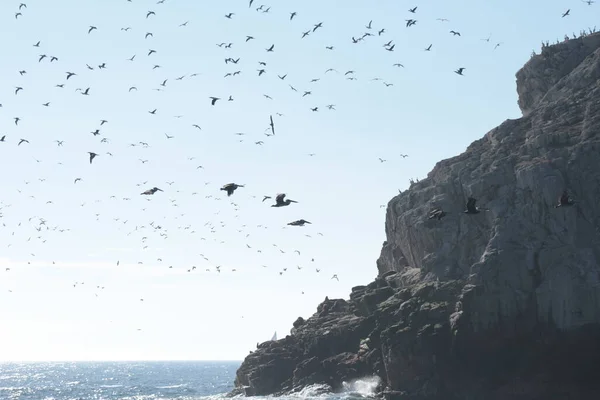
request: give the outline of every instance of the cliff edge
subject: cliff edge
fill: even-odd
[[[491,400],[528,399],[600,398],[600,34],[594,34],[543,48],[517,74],[517,90],[523,118],[506,121],[469,146],[462,155],[439,162],[426,177],[389,202],[386,217],[386,240],[377,263],[378,277],[368,285],[353,288],[349,300],[326,299],[309,320],[297,319],[290,335],[281,340],[262,343],[245,360],[237,372],[234,394],[257,395],[278,394],[295,391],[312,384],[322,384],[339,391],[343,382],[372,375],[380,376],[379,393],[390,399],[457,400],[479,398]],[[467,198],[475,197],[482,212],[466,215],[464,204]],[[574,201],[573,205],[556,208],[558,198],[566,188]],[[435,209],[443,211],[434,218],[428,218]]]

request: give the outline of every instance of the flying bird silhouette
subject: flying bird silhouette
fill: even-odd
[[[237,189],[241,187],[244,187],[244,185],[242,185],[234,183],[229,183],[225,185],[219,190],[221,190],[226,191],[227,195],[227,196],[231,196],[235,191]]]
[[[288,223],[288,225],[295,226],[304,226],[306,224],[310,224],[312,223],[303,219],[299,219],[301,220],[298,220]]]
[[[273,207],[281,207],[288,206],[292,203],[297,203],[297,201],[288,199],[285,199],[286,195],[287,194],[282,193],[277,195],[275,199],[276,203],[270,206]]]
[[[163,191],[163,190],[156,187],[154,187],[152,188],[147,190],[141,193],[141,195],[153,195],[158,191]]]
[[[273,135],[275,135],[275,132],[273,118],[271,114],[270,119],[270,124],[271,130]]]

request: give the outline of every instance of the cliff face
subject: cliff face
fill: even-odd
[[[600,398],[600,199],[600,33],[543,48],[542,54],[533,57],[517,74],[517,89],[523,118],[506,121],[474,143],[461,155],[438,163],[426,178],[389,202],[386,219],[386,239],[378,263],[379,277],[370,285],[353,288],[350,300],[326,300],[308,321],[297,320],[290,336],[279,341],[264,343],[244,361],[237,374],[236,387],[248,396],[290,391],[314,383],[327,383],[335,390],[343,381],[375,374],[382,378],[381,391],[390,398],[431,399],[466,399],[475,396],[490,399],[561,399],[567,396]],[[563,189],[568,189],[575,202],[574,206],[554,208]],[[475,197],[483,211],[472,215],[463,213],[466,198]],[[447,213],[442,219],[428,219],[431,209],[442,209]]]

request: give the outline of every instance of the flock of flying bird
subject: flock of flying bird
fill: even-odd
[[[6,145],[13,143],[17,146],[30,145],[30,140],[19,131],[22,118],[15,115],[12,119],[14,126],[13,132],[5,134],[0,132],[0,159],[3,151],[7,151]],[[370,40],[386,37],[387,32],[385,27],[376,27],[371,19],[361,27],[362,33],[348,38],[349,43],[358,44]],[[31,44],[39,53],[32,57],[32,61],[38,63],[46,62],[54,64],[61,64],[60,56],[47,54],[44,49],[44,44],[42,40]],[[74,69],[64,72],[63,81],[55,84],[56,89],[65,89],[71,83],[80,79],[81,72]],[[168,237],[168,230],[153,220],[147,225],[136,226],[135,231],[149,230],[164,238]],[[61,232],[70,230],[65,228],[48,226],[47,220],[42,217],[36,217],[38,224],[35,228],[40,235],[36,238],[45,243],[41,235],[42,230],[57,230]],[[274,196],[274,202],[271,207],[277,208],[290,206],[299,202],[288,198],[283,192]],[[317,21],[308,29],[299,33],[299,40],[316,34],[327,25],[324,21]],[[94,138],[99,137],[99,143],[108,144],[110,140],[102,135],[101,129],[107,124],[110,126],[108,119],[98,118],[99,127],[90,132]],[[265,140],[275,136],[277,131],[273,115],[268,115],[265,119]],[[414,27],[418,22],[419,9],[415,6],[407,10],[409,18],[405,19],[405,28]],[[231,198],[239,188],[245,188],[244,184],[231,182],[225,184],[219,189]],[[273,13],[270,6],[254,4],[254,0],[249,0],[248,7],[254,12],[266,14]],[[109,151],[102,154],[96,150],[88,152],[84,163],[94,164],[91,168],[96,167],[94,162],[98,156],[114,156]],[[233,95],[227,96],[208,96],[207,101],[213,107],[218,107],[221,101],[234,101]],[[476,214],[483,210],[476,208],[476,199],[468,198],[465,214]],[[94,95],[94,88],[84,85],[73,90],[79,95],[85,97]],[[15,19],[20,20],[27,18],[27,4],[21,3],[15,13]],[[154,196],[166,190],[155,186],[141,191],[140,196]],[[145,11],[139,18],[148,20],[160,17],[160,9]],[[100,34],[104,28],[90,24],[82,34],[87,35],[93,35]],[[24,83],[15,86],[12,96],[22,96],[27,94],[27,88]],[[92,71],[102,70],[108,68],[107,62],[102,62],[95,66],[87,64],[81,68]],[[260,77],[267,74],[267,62],[259,61],[255,73]],[[383,50],[390,52],[395,52],[395,45],[394,40],[385,40],[382,44]],[[447,213],[440,209],[434,209],[429,215],[430,219],[442,219]],[[312,90],[299,91],[294,85],[288,84],[289,88],[303,98],[312,95]],[[223,59],[226,66],[237,66],[241,58],[229,56]],[[302,218],[286,223],[293,227],[301,227],[312,222]],[[290,11],[284,18],[295,24],[301,15],[294,11]],[[10,205],[3,203],[0,198],[0,223],[5,215],[10,209]],[[145,57],[160,57],[160,49],[150,48],[144,52]],[[226,13],[222,18],[229,20],[235,20],[240,17],[242,11]],[[234,43],[226,42],[220,42],[215,45],[224,50],[233,50]],[[355,70],[347,70],[342,75],[346,80],[356,80]],[[265,44],[264,51],[271,54],[277,50],[277,43]],[[225,73],[223,78],[231,78],[245,72],[240,69]],[[573,205],[567,194],[562,195],[559,205]],[[193,73],[173,78],[177,81],[196,77],[200,73]],[[170,79],[164,79],[155,90],[164,91]],[[154,38],[154,32],[146,32],[141,35],[145,41]],[[146,148],[150,145],[145,142],[131,143],[130,146]],[[466,67],[458,67],[453,71],[458,75],[464,75]],[[423,46],[423,51],[431,52],[434,44],[428,43]],[[452,29],[447,32],[451,35],[457,37],[462,36],[459,31]],[[248,35],[242,40],[246,43],[257,39],[253,35]],[[0,108],[8,100],[5,92],[0,99]],[[287,74],[276,75],[279,81],[286,82]],[[22,69],[16,72],[22,77],[27,76],[27,69]],[[336,104],[328,104],[324,107],[332,111],[336,109]],[[183,29],[191,22],[186,20],[177,27]],[[56,145],[61,148],[64,144],[65,140],[55,140]],[[207,224],[213,234],[218,224],[209,224]],[[143,248],[147,248],[147,234],[142,238]],[[138,86],[129,86],[127,92],[138,91]],[[124,34],[130,31],[132,27],[121,27],[120,29]],[[331,45],[324,45],[325,50],[334,51],[335,47]],[[158,109],[152,109],[147,112],[153,116],[157,115]],[[445,18],[437,18],[438,23],[446,23],[450,21]],[[319,106],[313,106],[309,109],[315,113],[320,110]],[[262,201],[273,200],[272,196],[264,195]],[[76,177],[72,183],[76,184],[82,181],[82,177]],[[393,67],[405,68],[403,64],[394,62]],[[386,87],[394,86],[392,82],[382,81]],[[44,107],[51,107],[52,101],[40,104]],[[195,129],[202,130],[199,124],[189,124]],[[136,60],[136,54],[125,61],[133,62]],[[331,67],[324,73],[339,72]],[[570,10],[566,10],[561,17],[570,16]],[[173,135],[165,134],[166,140],[174,139]],[[221,266],[215,266],[214,271],[221,273]],[[498,48],[503,42],[494,43],[493,49]],[[257,145],[264,145],[264,141],[260,140],[253,143]],[[161,64],[154,64],[153,69],[161,69]],[[163,5],[167,1],[159,0],[156,5]],[[191,272],[197,269],[195,265],[186,271]],[[330,279],[340,280],[336,273]],[[595,2],[590,0],[583,2],[590,5]],[[320,78],[314,78],[310,83],[316,83]],[[77,287],[84,282],[76,282],[73,286]],[[4,222],[1,228],[10,229]],[[104,286],[98,285],[95,289],[102,290]],[[194,230],[190,226],[179,229]],[[267,94],[262,95],[267,99],[273,99]],[[282,113],[274,113],[278,117],[283,117]],[[278,273],[282,276],[287,267]],[[380,163],[385,163],[385,159],[379,158]],[[214,194],[206,197],[217,199]],[[490,36],[482,41],[490,42]],[[320,268],[315,268],[316,273],[321,272]],[[149,160],[139,159],[144,164]],[[406,159],[406,153],[399,156]],[[165,182],[170,186],[175,182]],[[127,196],[122,200],[131,200]],[[378,77],[372,80],[383,80]],[[297,265],[298,271],[303,268]],[[201,255],[204,259],[208,261],[207,257]],[[6,272],[10,272],[10,268],[6,268]],[[238,204],[232,203],[237,209]],[[212,271],[209,267],[205,271]],[[6,117],[0,114],[1,119]],[[299,255],[301,251],[295,250]],[[121,222],[127,224],[127,220]],[[147,181],[142,184],[147,185]],[[119,217],[114,220],[119,221]]]
[[[13,132],[0,135],[0,150],[7,150],[5,146],[13,142],[19,147],[31,144],[35,138],[14,137],[22,131],[21,125],[23,121],[20,116],[12,117],[14,126]],[[41,243],[45,243],[47,239],[42,235],[42,231],[57,231],[61,233],[70,231],[70,229],[57,226],[52,226],[46,217],[37,217],[30,217],[28,223],[37,220],[37,225],[33,227],[38,233],[37,238],[28,237],[27,241],[38,239]],[[31,44],[32,49],[38,53],[32,57],[38,65],[47,61],[52,64],[60,64],[62,58],[58,55],[46,54],[43,40],[38,40]],[[58,89],[67,89],[71,83],[76,82],[84,75],[81,71],[67,67],[63,76],[63,81],[53,85]],[[134,230],[128,233],[128,236],[135,232],[140,232],[148,229],[164,238],[168,237],[168,229],[153,221],[146,225],[136,225]],[[101,132],[105,125],[110,126],[109,119],[98,118],[100,126],[90,131],[93,138],[98,137],[99,143],[107,144],[111,141]],[[287,198],[285,193],[281,193],[274,196],[274,203],[271,207],[278,208],[290,206],[298,201]],[[113,156],[112,152],[108,151],[104,154],[96,150],[87,152],[87,162],[91,165],[95,165],[98,157]],[[235,183],[228,183],[219,188],[229,197],[233,196],[234,192],[246,185]],[[268,126],[264,134],[268,138],[276,135],[276,127],[273,115],[268,115]],[[19,21],[27,17],[27,4],[21,2],[14,17]],[[104,70],[109,67],[108,62],[102,62],[94,66],[90,63],[85,63],[85,70],[90,71]],[[94,88],[82,86],[73,90],[81,96],[86,97],[94,95]],[[315,33],[324,26],[324,22],[317,22],[309,30],[302,32],[301,38],[305,38],[310,35]],[[155,186],[142,191],[139,195],[150,197],[166,190]],[[13,95],[18,97],[27,96],[27,86],[23,84],[15,85]],[[309,220],[302,218],[286,223],[292,227],[300,227],[312,224]],[[103,29],[95,25],[89,25],[84,34],[89,35],[99,34]],[[11,205],[3,203],[0,198],[0,221],[10,210]],[[145,12],[143,19],[159,18],[161,13],[157,10],[152,10]],[[259,61],[258,77],[266,74],[267,62]],[[228,57],[224,59],[226,65],[238,65],[240,58]],[[210,95],[208,99],[211,106],[217,106],[222,97]],[[160,49],[150,49],[144,54],[148,57],[160,56]],[[356,80],[355,71],[349,70],[342,75],[348,80]],[[190,73],[192,74],[179,76],[174,79],[179,81],[196,77],[200,73]],[[266,14],[270,12],[271,8],[264,6],[258,6],[255,11]],[[234,43],[216,43],[217,47],[225,49],[231,49]],[[164,79],[156,91],[164,91],[167,86],[169,79]],[[149,144],[145,142],[129,144],[133,147],[149,148]],[[366,33],[360,37],[351,39],[355,43],[361,42],[371,34]],[[241,70],[225,73],[224,78],[235,76],[241,74]],[[24,68],[17,71],[20,77],[27,78],[28,70]],[[147,233],[142,239],[143,251],[149,247],[147,242],[148,238]],[[214,223],[207,224],[211,233],[215,233],[218,225]],[[298,13],[292,11],[289,15],[289,20],[295,23]],[[265,48],[266,53],[273,53],[276,47],[274,43]],[[206,268],[207,273],[212,270],[221,273],[221,265],[217,265],[212,268]],[[302,98],[313,95],[311,90],[305,90],[300,93]],[[394,46],[390,40],[384,47],[388,51],[393,51]],[[146,32],[143,36],[145,40],[153,38],[154,32]],[[63,140],[55,140],[56,146],[63,147],[67,141]],[[287,73],[277,75],[278,80],[285,81],[288,75]],[[235,19],[236,13],[232,12],[223,16],[228,19]],[[112,218],[116,222],[127,224],[129,220],[124,220],[120,218]],[[85,179],[75,176],[72,183],[77,184]],[[119,28],[124,33],[131,31],[131,26]],[[0,107],[8,104],[5,97],[0,99]],[[76,288],[85,284],[82,280],[72,284]],[[138,86],[130,86],[127,92],[138,91]],[[51,107],[53,102],[49,101],[40,104],[44,107]],[[245,43],[256,39],[251,35],[245,37]],[[335,104],[327,104],[326,109],[335,110]],[[319,106],[310,107],[311,112],[319,112]],[[147,111],[151,115],[157,115],[157,108]],[[190,230],[194,233],[193,228],[189,225],[178,229]],[[179,28],[184,28],[188,25],[189,21],[179,24]],[[133,63],[136,59],[136,54],[126,60]],[[197,267],[192,265],[186,272],[196,271]],[[283,268],[279,271],[279,275],[283,275],[289,268]],[[191,124],[194,129],[202,130],[199,124]],[[291,83],[288,87],[294,92],[299,92]],[[325,46],[327,51],[334,51],[334,46]],[[174,135],[164,134],[167,140],[173,139]],[[330,279],[339,280],[338,275],[334,273]],[[262,202],[273,198],[270,196],[264,196]],[[366,30],[371,30],[372,21],[366,26]],[[264,141],[255,141],[255,145],[263,145]],[[234,101],[233,96],[229,95],[226,101]],[[162,67],[156,63],[152,69],[158,69]],[[209,194],[206,198],[221,199]],[[123,197],[123,201],[130,201],[131,197]],[[4,222],[1,228],[11,228]],[[99,285],[95,289],[102,290],[105,286]],[[332,68],[325,73],[338,72]],[[320,79],[314,78],[310,83],[316,83]],[[11,267],[6,267],[5,272],[11,272]],[[321,272],[321,268],[316,267],[313,271]],[[378,32],[378,36],[383,35],[383,29]],[[209,261],[208,257],[201,255],[205,261]],[[302,270],[303,266],[297,265],[297,270]],[[22,225],[20,221],[16,227],[20,229]],[[170,187],[175,182],[166,182]],[[294,250],[294,253],[301,254],[300,250]],[[239,206],[233,202],[234,210]],[[393,86],[391,84],[384,82],[385,86]],[[149,160],[140,159],[143,164]],[[95,214],[97,221],[101,214]],[[156,4],[162,4],[166,2],[162,0]],[[44,182],[45,178],[39,178],[40,182]],[[15,236],[15,231],[11,231],[11,236]],[[280,253],[285,253],[284,249],[279,249]],[[415,14],[416,7],[410,11]],[[178,206],[176,202],[172,200],[174,206]],[[269,99],[271,97],[265,94],[265,98]],[[16,189],[22,194],[24,190]],[[275,115],[282,117],[281,112]],[[111,196],[110,199],[116,199],[116,196]],[[311,262],[315,262],[314,258],[310,258]],[[317,235],[324,236],[319,231]],[[247,248],[253,248],[248,243]],[[258,248],[256,252],[263,253]],[[157,262],[163,262],[160,257]],[[315,156],[313,152],[308,156]],[[380,163],[387,160],[380,159]],[[203,236],[200,240],[207,240]],[[144,264],[140,260],[137,264]],[[43,161],[35,159],[38,163]],[[235,272],[235,267],[230,271]],[[51,200],[46,204],[52,204]],[[173,268],[172,264],[167,268]],[[27,180],[24,184],[29,185]],[[307,233],[305,236],[312,237]],[[9,242],[8,247],[13,245]],[[36,255],[31,253],[32,258]],[[192,160],[194,156],[187,159]],[[252,0],[249,6],[252,7]],[[118,266],[121,261],[117,261]],[[242,228],[247,227],[243,224]],[[223,221],[220,226],[223,227]],[[263,226],[258,225],[261,229]],[[36,196],[28,196],[34,198]],[[82,207],[86,204],[82,203]]]

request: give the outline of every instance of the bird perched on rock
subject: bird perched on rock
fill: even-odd
[[[226,191],[228,196],[231,196],[237,188],[244,187],[244,185],[242,185],[234,183],[229,183],[225,185],[219,190],[221,190]]]
[[[312,223],[303,219],[299,219],[301,220],[298,220],[288,223],[288,225],[295,226],[304,226],[306,224],[310,224]]]
[[[156,187],[151,188],[141,193],[141,195],[152,195],[156,193],[158,191],[163,191],[163,190]]]
[[[288,206],[292,203],[297,203],[297,201],[289,199],[285,199],[286,194],[282,193],[277,195],[275,199],[276,203],[270,206],[273,207],[279,207]]]

